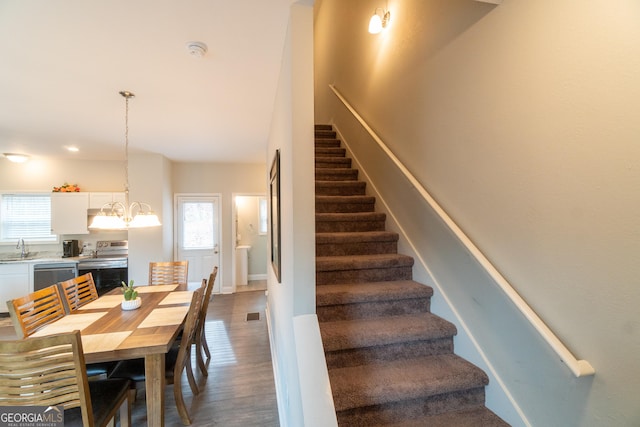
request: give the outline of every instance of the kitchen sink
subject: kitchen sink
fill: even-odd
[[[4,256],[0,257],[0,262],[9,262],[20,261],[31,260],[36,259],[36,254],[31,254],[23,257],[19,255],[15,256]]]

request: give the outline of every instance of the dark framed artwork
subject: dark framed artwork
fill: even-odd
[[[281,236],[280,213],[280,150],[276,150],[272,163],[270,173],[270,220],[271,242],[271,263],[278,282],[281,283]]]

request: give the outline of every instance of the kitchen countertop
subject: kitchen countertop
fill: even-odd
[[[19,263],[32,263],[36,264],[41,263],[69,263],[78,262],[79,260],[93,258],[92,256],[64,257],[64,258],[59,255],[51,254],[37,254],[31,254],[24,258],[21,258],[13,254],[0,254],[0,264]]]

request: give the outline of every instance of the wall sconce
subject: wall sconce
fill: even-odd
[[[390,20],[390,12],[381,8],[376,8],[374,13],[370,20],[368,31],[372,34],[377,34],[381,32],[387,25]],[[382,12],[379,15],[378,11]]]
[[[4,157],[5,157],[10,161],[16,163],[23,163],[29,160],[30,156],[26,155],[27,154],[9,153],[3,153]]]

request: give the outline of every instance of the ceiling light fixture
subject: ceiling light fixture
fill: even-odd
[[[390,12],[381,8],[376,8],[373,15],[370,20],[368,31],[372,34],[377,34],[381,32],[388,24],[390,20]],[[379,15],[378,11],[382,12]]]
[[[186,44],[186,46],[190,55],[197,58],[201,58],[204,57],[207,52],[208,49],[206,44],[202,42],[195,41],[191,41]]]
[[[125,99],[125,196],[125,204],[118,202],[107,203],[103,205],[100,211],[94,218],[89,228],[92,229],[108,229],[115,230],[119,229],[153,227],[161,225],[157,216],[151,209],[150,205],[142,202],[135,201],[129,205],[129,182],[128,165],[129,129],[128,122],[129,100],[135,96],[132,92],[126,91],[119,92]],[[134,215],[134,209],[138,212]]]
[[[4,157],[5,157],[10,161],[16,163],[23,163],[29,160],[30,156],[29,156],[25,154],[13,153],[3,153]]]

